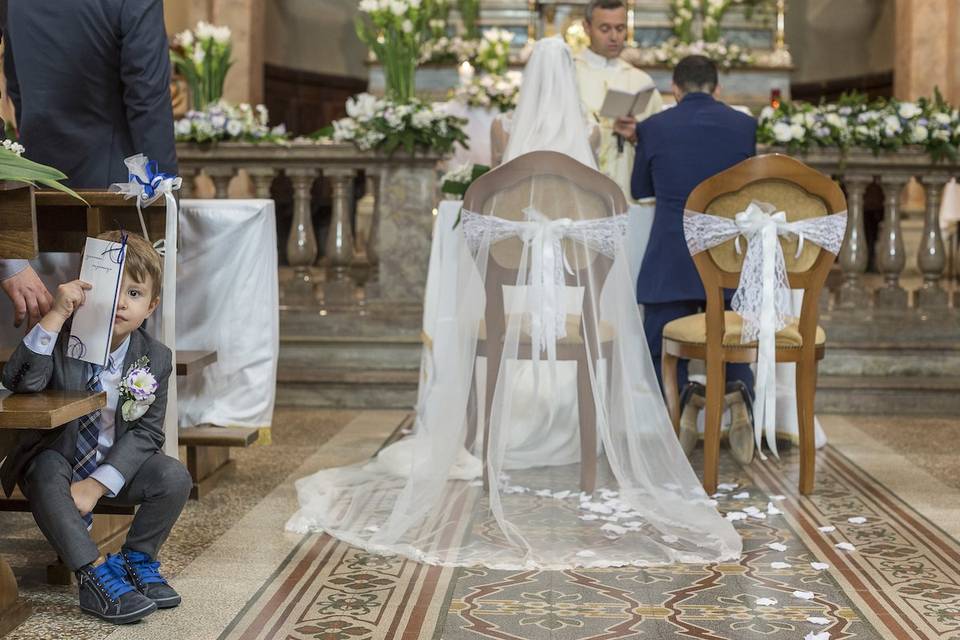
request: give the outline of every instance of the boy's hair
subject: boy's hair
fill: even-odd
[[[145,283],[148,276],[152,283],[151,299],[159,298],[162,284],[163,262],[158,252],[140,235],[134,233],[126,232],[127,240],[126,244],[124,272],[140,283]],[[121,243],[121,231],[113,230],[97,235],[98,239]]]

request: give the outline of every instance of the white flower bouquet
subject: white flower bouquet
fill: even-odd
[[[221,100],[226,75],[231,65],[231,30],[224,26],[217,26],[200,21],[194,30],[185,30],[174,37],[170,55],[176,70],[186,78],[190,91],[192,108],[200,111],[209,104]]]
[[[455,98],[462,101],[471,106],[496,109],[502,113],[514,109],[518,100],[523,74],[519,71],[508,71],[504,74],[483,74],[472,78],[467,82],[459,87],[454,93]]]
[[[366,92],[349,99],[346,105],[347,115],[314,135],[317,139],[352,143],[362,150],[378,150],[391,154],[401,148],[410,154],[418,150],[430,150],[447,153],[458,143],[466,147],[467,136],[463,130],[464,120],[447,114],[441,108],[423,103],[415,98],[401,104],[388,98],[378,98]]]
[[[507,69],[511,44],[513,40],[513,34],[508,30],[497,28],[483,30],[483,36],[478,45],[474,66],[493,74],[504,74]]]
[[[289,136],[283,124],[271,128],[268,124],[269,114],[265,106],[261,104],[254,106],[244,103],[234,106],[221,100],[207,105],[204,109],[190,111],[175,123],[176,141],[183,142],[242,141],[251,142],[269,142],[276,143],[285,141]]]
[[[150,370],[148,357],[143,356],[130,366],[118,385],[121,414],[124,420],[129,422],[137,420],[143,416],[155,400],[158,387],[158,382]]]
[[[471,183],[482,175],[490,170],[489,166],[467,162],[450,170],[441,177],[441,192],[450,196],[462,198]]]

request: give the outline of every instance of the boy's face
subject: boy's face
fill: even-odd
[[[149,317],[159,303],[159,298],[152,298],[152,279],[148,276],[146,282],[137,282],[129,274],[125,273],[122,280],[121,289],[119,293],[114,328],[114,339],[123,339],[141,326],[145,319]]]

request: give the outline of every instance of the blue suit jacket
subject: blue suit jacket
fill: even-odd
[[[158,162],[160,170],[176,174],[176,156],[170,90],[170,62],[161,0],[17,0],[6,3],[4,68],[9,94],[16,108],[20,140],[29,159],[54,166],[69,176],[68,185],[80,188],[104,188],[114,182],[127,182],[128,174],[123,158],[142,152]]]
[[[643,259],[637,286],[637,302],[644,304],[705,299],[705,294],[699,276],[685,243],[682,220],[685,203],[692,190],[702,181],[755,154],[756,121],[703,93],[691,93],[676,106],[653,116],[637,125],[637,151],[632,180],[633,198],[656,197],[655,215],[647,249]]]

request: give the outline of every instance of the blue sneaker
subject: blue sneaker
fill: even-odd
[[[76,571],[79,588],[79,604],[82,611],[89,613],[114,624],[126,624],[139,621],[157,609],[157,605],[147,597],[137,591],[127,579],[125,569],[117,556],[110,556],[107,560],[95,567],[88,565]]]
[[[160,562],[154,560],[144,553],[123,548],[120,555],[122,562],[130,581],[137,591],[147,597],[160,609],[177,607],[181,602],[181,597],[167,582],[159,571]]]

